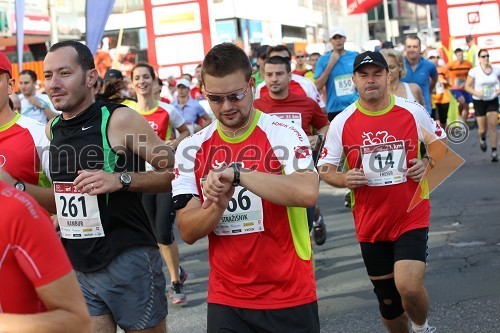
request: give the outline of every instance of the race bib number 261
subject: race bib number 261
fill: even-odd
[[[78,192],[71,182],[54,182],[54,188],[56,203],[58,221],[62,237],[68,239],[83,239],[101,237],[105,236],[100,217],[97,196],[92,196]]]

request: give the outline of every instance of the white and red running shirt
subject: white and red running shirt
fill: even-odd
[[[35,288],[46,285],[62,277],[71,271],[72,267],[60,240],[55,231],[51,220],[46,211],[39,206],[31,197],[23,192],[19,191],[3,182],[0,182],[0,283],[0,313],[32,314],[47,311],[38,296]]]
[[[321,97],[316,87],[313,82],[306,78],[300,75],[292,74],[291,80],[289,84],[289,88],[288,90],[290,94],[307,96],[316,101],[321,108],[325,108],[326,106]],[[265,81],[259,84],[256,89],[255,98],[256,100],[264,96],[268,95],[268,89]]]
[[[49,154],[48,152],[50,143],[45,134],[45,126],[35,120],[17,113],[10,122],[0,127],[0,167],[4,168],[14,179],[23,181],[30,184],[46,187],[50,187],[49,176]]]
[[[254,101],[254,107],[266,113],[275,115],[284,120],[288,120],[301,127],[308,136],[311,136],[314,129],[320,129],[329,124],[328,118],[315,101],[308,97],[299,95],[289,94],[286,99],[278,100],[274,99],[268,94]]]
[[[313,302],[317,299],[315,282],[312,264],[311,245],[305,208],[281,206],[262,199],[242,186],[237,186],[228,207],[216,228],[209,235],[209,258],[210,268],[208,295],[208,302],[249,309],[275,309],[292,307]],[[255,116],[248,130],[243,135],[236,138],[230,138],[221,130],[218,120],[212,123],[204,129],[181,142],[176,152],[176,160],[174,169],[175,177],[172,183],[174,197],[183,194],[195,194],[203,201],[201,181],[211,170],[229,165],[234,162],[242,163],[242,168],[278,175],[289,175],[298,170],[314,170],[311,149],[308,139],[302,129],[256,109]]]
[[[172,105],[159,101],[155,107],[147,111],[140,111],[137,107],[137,102],[130,100],[126,100],[120,104],[122,104],[127,106],[144,116],[151,126],[152,128],[163,141],[169,140],[173,138],[172,128],[175,129],[184,124],[184,119]]]
[[[346,157],[346,169],[362,168],[368,179],[369,185],[357,188],[353,192],[352,207],[357,238],[359,242],[393,241],[406,231],[429,226],[430,208],[425,180],[420,184],[406,177],[406,169],[410,167],[409,160],[420,157],[420,142],[430,143],[435,140],[446,138],[445,131],[431,118],[423,107],[417,103],[391,95],[391,103],[387,109],[376,112],[370,112],[362,108],[358,101],[350,105],[331,122],[326,138],[325,145],[320,155],[318,167],[326,163],[338,166],[342,158]],[[409,211],[410,203],[418,190],[424,199],[413,209]]]

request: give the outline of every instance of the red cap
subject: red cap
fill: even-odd
[[[12,66],[10,61],[8,57],[2,52],[0,52],[0,69],[9,73],[10,77],[12,77]]]

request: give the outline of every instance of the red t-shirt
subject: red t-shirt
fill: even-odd
[[[45,307],[38,297],[35,288],[46,285],[68,274],[73,269],[64,249],[54,229],[51,219],[43,209],[30,197],[25,193],[8,186],[4,182],[0,182],[0,295],[0,312],[22,314],[37,313],[46,311]]]
[[[424,142],[424,136],[433,140],[441,139],[446,137],[445,131],[431,118],[423,107],[417,103],[391,95],[391,105],[386,109],[375,113],[367,111],[360,106],[358,102],[352,104],[337,116],[331,123],[317,167],[327,163],[338,166],[343,156],[347,156],[347,169],[362,168],[366,176],[372,170],[373,182],[377,181],[378,185],[358,187],[354,190],[353,213],[357,238],[359,242],[393,241],[407,231],[429,226],[430,206],[426,189],[428,184],[424,181],[420,184],[406,177],[405,169],[410,167],[409,160],[420,157],[420,142]],[[422,201],[412,210],[408,211],[415,193],[421,193]],[[378,151],[372,148],[378,146]]]
[[[275,115],[284,120],[292,121],[295,124],[302,127],[307,136],[312,136],[312,129],[320,129],[329,124],[328,118],[315,101],[308,97],[291,94],[289,94],[287,98],[281,100],[277,100],[270,97],[270,95],[266,95],[254,101],[254,107],[266,113]]]
[[[262,199],[241,186],[238,186],[228,207],[215,230],[209,234],[209,257],[210,269],[208,295],[208,302],[249,309],[275,309],[292,307],[316,301],[316,290],[312,262],[312,252],[305,208],[281,206]],[[277,175],[293,173],[297,170],[313,169],[311,151],[307,137],[301,129],[256,110],[256,115],[248,131],[236,139],[226,136],[220,128],[217,120],[201,131],[182,141],[177,150],[174,171],[176,176],[172,183],[174,197],[183,194],[197,194],[203,200],[200,180],[208,174],[210,170],[236,162],[243,163],[244,168]]]
[[[49,175],[49,158],[48,149],[50,144],[45,133],[45,125],[42,124],[30,118],[17,114],[10,122],[0,127],[0,167],[4,168],[14,179],[23,181],[30,184],[49,187],[50,184],[46,175]]]

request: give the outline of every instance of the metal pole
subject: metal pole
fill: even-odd
[[[435,37],[432,25],[431,18],[431,14],[430,5],[426,5],[426,15],[427,21],[428,39],[428,44],[430,43],[434,43],[435,41]]]
[[[383,0],[384,19],[386,36],[386,41],[390,41],[393,35],[391,29],[392,29],[389,17],[388,5],[388,1],[387,0]]]
[[[51,36],[50,41],[51,45],[55,45],[54,44],[59,42],[58,35],[57,18],[55,0],[50,0],[49,3],[49,11],[51,26]]]

